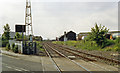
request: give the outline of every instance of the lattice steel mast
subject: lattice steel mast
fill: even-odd
[[[26,31],[25,34],[28,36],[32,35],[33,37],[33,31],[32,24],[32,20],[31,7],[31,1],[30,0],[26,0],[26,5],[25,18]]]

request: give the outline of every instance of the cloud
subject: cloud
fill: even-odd
[[[118,2],[120,0],[35,0],[32,2]]]
[[[57,36],[59,36],[65,32],[63,31],[68,31],[72,30],[76,32],[77,33],[84,31],[90,31],[90,28],[94,26],[95,22],[99,23],[97,24],[102,24],[106,26],[110,29],[112,30],[116,30],[118,24],[116,23],[118,22],[117,19],[118,14],[117,7],[117,2],[39,2],[38,0],[34,0],[33,2],[32,0],[32,7],[33,25],[33,31],[35,35],[41,35],[45,38],[54,38]],[[25,1],[21,0],[20,1],[12,0],[9,4],[9,2],[6,3],[7,0],[6,0],[1,3],[0,4],[0,11],[1,9],[0,16],[0,24],[2,24],[1,28],[2,28],[4,24],[9,23],[11,27],[11,30],[14,31],[14,27],[16,23],[20,24],[24,24],[25,10]],[[0,31],[1,33],[1,29]]]
[[[73,2],[75,3],[45,3],[44,5],[44,3],[39,6],[41,7],[39,7],[41,11],[39,13],[39,8],[38,11],[34,11],[38,13],[33,14],[38,18],[36,18],[34,22],[35,22],[34,25],[38,23],[36,22],[39,22],[39,28],[42,28],[38,30],[42,30],[41,34],[43,34],[43,36],[47,36],[52,38],[53,37],[60,36],[64,31],[68,31],[72,30],[78,33],[84,31],[90,31],[90,28],[94,26],[95,22],[99,23],[97,24],[102,24],[106,26],[112,30],[115,30],[117,27],[117,3],[93,3],[95,2],[91,3],[79,3]],[[45,31],[49,31],[48,33],[44,34],[44,32],[47,32]],[[37,34],[37,32],[35,29],[35,33]],[[38,26],[34,27],[37,28]],[[113,27],[114,25],[114,29]],[[37,19],[39,20],[36,20]],[[109,21],[111,22],[108,22]]]

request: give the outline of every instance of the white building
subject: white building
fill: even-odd
[[[9,41],[11,49],[12,47],[13,42],[15,45],[18,45],[18,50],[22,53],[23,53],[22,42],[23,41],[16,41],[14,38],[16,34],[16,32],[10,32],[10,40]],[[21,33],[20,32],[20,34],[21,34]]]
[[[82,40],[83,40],[88,36],[82,36]]]
[[[120,37],[120,33],[114,33],[116,34],[112,34],[113,38],[117,38]]]

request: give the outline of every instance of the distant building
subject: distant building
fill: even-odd
[[[108,39],[113,39],[112,34],[109,34],[109,33],[104,36]]]
[[[67,39],[70,40],[76,40],[76,33],[72,31],[69,32],[65,35],[67,35]]]
[[[33,36],[33,40],[40,41],[42,41],[44,39],[40,36]]]
[[[113,39],[117,37],[120,37],[120,31],[110,31],[104,36],[109,39]],[[79,33],[77,36],[77,40],[83,40],[83,38],[87,37],[89,34],[89,32],[82,32],[84,33]]]
[[[22,39],[17,40],[19,39],[16,40],[15,38],[16,32],[10,32],[10,38],[9,43],[12,49],[12,45],[14,42],[14,44],[19,41],[20,42],[22,42]],[[23,33],[17,32],[21,35]],[[18,46],[19,46],[19,45],[18,44]]]
[[[59,41],[64,41],[64,35],[62,35],[59,39]]]
[[[16,33],[19,33],[21,35],[23,34],[20,32],[10,32],[10,40],[16,39],[15,38]],[[20,42],[22,39],[19,39]],[[17,38],[17,40],[18,40],[18,39]]]
[[[11,40],[14,39],[14,38],[16,34],[16,32],[10,32],[10,38]]]
[[[83,40],[87,37],[89,33],[87,32],[83,33],[79,33],[77,36],[77,40]]]
[[[110,39],[114,39],[118,37],[120,37],[120,31],[111,31],[106,34],[106,38]]]
[[[82,36],[82,40],[83,40],[88,36]]]
[[[63,35],[59,38],[59,41],[63,41],[72,40],[76,40],[76,33],[72,31],[69,32]],[[64,31],[64,33],[65,33],[65,32]]]
[[[76,40],[82,40],[82,37],[79,33],[76,38]]]
[[[117,34],[112,34],[113,39],[114,38],[118,38],[119,37],[120,39],[120,33],[115,33]]]
[[[120,38],[120,33],[117,33],[119,34],[115,37]]]
[[[9,42],[11,49],[12,47],[13,42],[15,45],[16,40],[15,42],[14,38],[16,34],[16,32],[10,32],[10,38]]]
[[[56,41],[59,41],[59,39],[60,38],[56,37]]]

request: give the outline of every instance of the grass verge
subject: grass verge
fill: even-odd
[[[115,39],[117,40],[107,40],[109,41],[105,44],[107,44],[106,47],[102,48],[98,45],[97,45],[95,41],[87,41],[83,40],[79,41],[65,41],[67,42],[61,41],[56,41],[52,42],[52,43],[64,45],[75,47],[77,49],[81,49],[90,50],[94,50],[107,51],[119,51],[120,49],[120,41],[119,43],[120,39]]]

